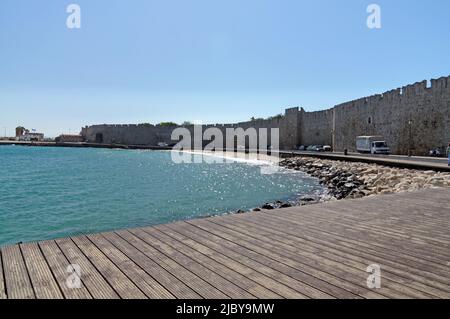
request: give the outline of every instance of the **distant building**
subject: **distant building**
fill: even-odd
[[[29,130],[27,130],[23,127],[19,126],[21,127],[17,127],[16,130],[16,136],[17,138],[22,136]]]
[[[27,133],[20,137],[19,136],[19,141],[25,141],[40,142],[44,140],[44,134],[42,133]]]
[[[19,141],[25,141],[40,142],[44,140],[44,134],[42,133],[31,132],[27,129],[23,127],[17,127],[16,130],[16,140]]]
[[[84,142],[84,138],[80,135],[71,135],[63,134],[55,138],[55,142],[60,143],[79,143]]]

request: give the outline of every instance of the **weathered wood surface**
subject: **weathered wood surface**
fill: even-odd
[[[450,298],[450,189],[433,189],[416,192],[326,203],[317,205],[207,218],[151,227],[125,230],[2,247],[0,251],[0,299],[35,298],[41,299],[172,298],[352,298]],[[381,266],[381,289],[367,288],[367,267],[374,264]],[[79,265],[81,272],[78,288],[70,287],[69,276],[73,276],[73,265]]]

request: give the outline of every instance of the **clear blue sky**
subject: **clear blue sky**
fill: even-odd
[[[421,1],[401,0],[307,0],[157,0],[70,0],[0,0],[0,135],[4,135],[4,126],[11,135],[15,126],[22,125],[42,131],[51,136],[64,132],[78,132],[83,125],[107,123],[138,123],[168,121],[232,122],[274,115],[288,107],[301,106],[310,111],[328,108],[339,103],[384,91],[420,80],[450,75],[450,0]],[[372,3],[380,4],[382,11],[382,30],[372,30],[366,27],[366,7]],[[81,6],[82,29],[70,31],[66,26],[66,6],[74,2]]]

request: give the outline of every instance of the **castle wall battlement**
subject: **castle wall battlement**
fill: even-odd
[[[437,79],[426,80],[391,90],[386,92],[349,101],[321,111],[307,112],[302,108],[297,107],[286,109],[284,116],[238,123],[205,125],[205,129],[211,127],[219,128],[225,134],[227,128],[266,128],[270,129],[277,128],[280,133],[280,146],[284,149],[291,149],[296,148],[300,145],[332,145],[337,152],[344,150],[355,151],[355,145],[356,137],[362,135],[382,135],[386,140],[395,154],[407,154],[411,148],[412,154],[423,155],[433,148],[443,148],[450,140],[450,77],[442,77]],[[129,144],[140,145],[156,145],[160,142],[171,144],[175,142],[171,140],[171,133],[175,127],[146,124],[136,124],[108,125],[104,124],[86,127],[82,129],[82,134],[87,141],[94,142]]]

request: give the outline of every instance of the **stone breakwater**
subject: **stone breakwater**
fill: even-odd
[[[374,164],[359,163],[307,158],[298,157],[282,160],[279,165],[286,168],[305,172],[310,175],[319,179],[323,185],[327,187],[331,198],[339,200],[347,198],[359,198],[381,194],[395,193],[415,191],[420,189],[450,187],[450,174],[431,171],[422,171],[407,169],[395,168]],[[312,200],[308,199],[299,201],[307,202]]]

